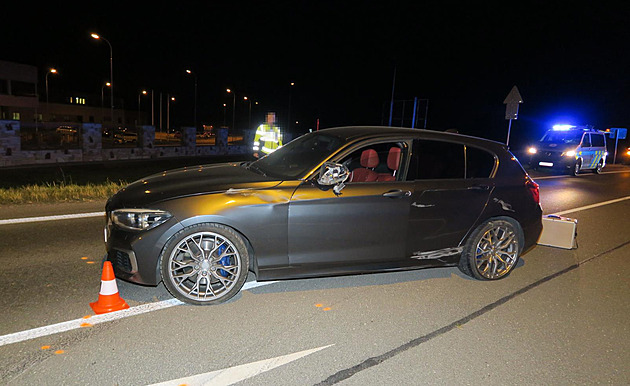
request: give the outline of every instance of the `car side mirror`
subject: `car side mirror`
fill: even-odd
[[[333,186],[333,192],[337,195],[339,195],[341,191],[345,186],[344,182],[349,178],[350,174],[349,169],[345,165],[331,162],[327,162],[323,164],[320,170],[319,177],[317,181],[319,185],[326,186]]]

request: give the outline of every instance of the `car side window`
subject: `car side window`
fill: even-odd
[[[591,147],[590,135],[587,133],[585,133],[582,140],[581,146],[584,147]]]
[[[466,178],[487,178],[491,175],[495,165],[495,159],[494,155],[484,150],[466,145]]]
[[[604,137],[602,134],[591,134],[591,146],[596,147],[603,147],[605,146],[605,142]]]
[[[442,179],[447,179],[464,178],[464,145],[450,142],[416,139],[413,143],[412,153],[410,161],[409,170],[407,174],[407,180]]]
[[[358,149],[342,159],[341,161],[349,170],[351,174],[347,182],[378,182],[397,181],[403,153],[401,143],[392,142],[367,145]]]

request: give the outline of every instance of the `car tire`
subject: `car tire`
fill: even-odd
[[[575,176],[579,176],[578,175],[581,169],[582,163],[580,159],[578,159],[573,165],[572,169],[571,170],[571,175]]]
[[[172,236],[163,249],[160,258],[161,277],[168,291],[176,298],[186,303],[198,305],[208,305],[222,303],[230,299],[239,292],[246,280],[249,269],[249,253],[244,238],[233,229],[220,224],[204,223],[187,227]]]
[[[597,174],[601,174],[603,167],[603,162],[601,159],[598,163],[596,168],[594,170],[593,168],[593,173]]]
[[[520,226],[515,220],[505,217],[499,217],[480,224],[473,232],[466,242],[459,263],[459,269],[465,274],[479,280],[497,280],[508,276],[516,265],[520,257],[524,241],[523,233]]]

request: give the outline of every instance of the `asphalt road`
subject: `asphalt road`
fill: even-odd
[[[568,250],[539,246],[525,256],[510,277],[497,282],[482,282],[469,279],[454,268],[318,279],[284,281],[246,290],[226,304],[211,307],[175,306],[164,287],[143,287],[118,281],[119,292],[134,310],[159,304],[165,308],[99,323],[88,305],[97,299],[100,286],[103,218],[99,217],[55,221],[0,225],[0,383],[12,385],[57,384],[108,385],[139,385],[170,381],[174,384],[201,384],[199,378],[212,379],[216,384],[279,385],[349,384],[366,385],[399,384],[630,384],[630,337],[630,282],[630,219],[630,200],[606,202],[630,196],[630,169],[611,168],[611,173],[599,175],[584,174],[574,178],[539,173],[533,175],[541,186],[541,201],[546,214],[603,203],[565,215],[578,219],[579,249]],[[1,207],[0,219],[103,211],[103,203]],[[53,330],[35,338],[22,337],[15,343],[1,344],[11,335],[51,325]],[[87,326],[56,333],[54,327],[61,323],[84,320]]]

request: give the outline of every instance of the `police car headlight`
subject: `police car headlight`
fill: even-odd
[[[572,157],[576,155],[576,151],[574,150],[568,150],[570,151],[563,152],[562,155],[565,156]]]
[[[111,219],[113,223],[122,228],[135,231],[146,230],[153,228],[165,222],[173,216],[171,214],[165,211],[144,209],[122,209],[118,210],[114,210],[111,214]]]

